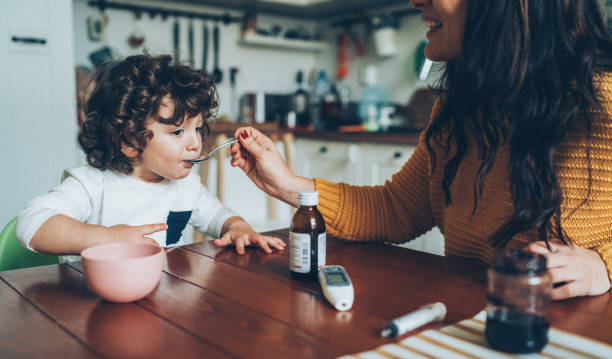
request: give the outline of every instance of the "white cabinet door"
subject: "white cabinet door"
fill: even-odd
[[[334,182],[342,182],[357,185],[381,185],[391,178],[393,174],[399,171],[415,150],[415,146],[378,144],[369,143],[355,144],[340,142],[320,141],[296,139],[296,173],[301,176],[322,178]],[[444,254],[444,238],[436,226],[430,231],[411,241],[400,246],[440,255]]]
[[[300,176],[321,178],[333,182],[343,182],[353,184],[362,184],[362,164],[360,160],[360,150],[358,145],[341,142],[318,141],[298,139],[296,141],[296,151],[295,158],[296,174]]]
[[[362,162],[365,163],[363,176],[367,185],[382,185],[386,181],[391,179],[392,175],[399,171],[415,150],[416,146],[391,145],[369,144],[360,145],[362,156]],[[444,242],[443,237],[438,228],[436,227],[430,231],[411,241],[400,245],[404,247],[440,255],[444,255]]]
[[[2,196],[0,207],[0,227],[4,226],[34,196],[44,193],[59,183],[63,169],[75,166],[77,161],[76,146],[76,135],[75,84],[72,37],[72,0],[0,0],[0,97],[1,119],[2,123],[0,161],[3,171],[0,181]]]
[[[365,165],[363,169],[364,171],[363,176],[366,185],[383,185],[387,180],[391,179],[392,175],[399,171],[415,150],[415,146],[391,145],[365,144],[361,146],[362,161]]]

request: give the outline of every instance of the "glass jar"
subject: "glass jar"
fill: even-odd
[[[538,352],[547,344],[549,324],[547,318],[547,313],[551,298],[552,282],[547,270],[547,262],[544,256],[521,250],[505,250],[498,253],[495,259],[493,267],[488,270],[487,291],[487,317],[485,335],[488,342],[495,349],[512,353],[527,353]]]

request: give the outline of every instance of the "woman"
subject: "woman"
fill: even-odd
[[[272,142],[254,129],[244,127],[235,133],[242,141],[232,147],[232,165],[240,167],[264,192],[296,206],[298,191],[316,189],[320,197],[319,207],[327,223],[329,233],[350,240],[374,240],[397,242],[409,240],[437,225],[444,234],[446,255],[469,257],[489,264],[500,247],[523,248],[545,255],[555,286],[553,299],[602,294],[609,290],[612,264],[612,43],[595,0],[411,0],[412,7],[422,10],[422,17],[428,27],[426,55],[431,60],[447,62],[440,86],[440,97],[433,109],[431,121],[413,155],[400,171],[385,186],[361,187],[330,183],[324,180],[297,177],[288,170]]]

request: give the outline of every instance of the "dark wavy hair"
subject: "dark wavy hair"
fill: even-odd
[[[111,62],[99,65],[91,78],[95,86],[86,100],[85,111],[86,118],[78,136],[79,143],[86,154],[88,163],[95,168],[112,170],[127,174],[131,173],[140,156],[132,158],[125,155],[122,151],[122,146],[127,146],[141,153],[153,135],[146,127],[153,121],[180,126],[186,117],[194,117],[201,114],[204,121],[201,134],[203,142],[210,131],[206,120],[215,115],[218,107],[217,93],[212,79],[203,72],[174,62],[170,55],[154,56],[146,53],[142,55],[130,56],[121,61]],[[167,95],[174,103],[174,112],[170,118],[164,118],[159,115],[159,110],[162,100]]]
[[[492,245],[503,246],[515,235],[528,230],[536,230],[540,240],[548,242],[548,238],[556,237],[566,244],[571,242],[562,229],[560,208],[563,196],[555,168],[555,154],[561,142],[572,128],[586,128],[586,155],[588,166],[588,194],[578,208],[584,204],[590,195],[592,182],[591,153],[591,120],[588,109],[602,108],[593,79],[599,73],[610,70],[612,66],[612,41],[603,20],[597,0],[469,0],[461,57],[448,61],[439,86],[442,107],[426,132],[426,143],[435,168],[435,156],[431,140],[444,148],[449,159],[444,168],[442,185],[448,206],[452,201],[449,188],[466,153],[469,136],[478,145],[480,164],[474,183],[474,214],[486,180],[500,147],[505,143],[510,145],[510,184],[514,210],[511,216],[489,239]],[[442,143],[443,134],[448,135],[446,142]]]

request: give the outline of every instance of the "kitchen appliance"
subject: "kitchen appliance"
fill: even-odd
[[[337,101],[333,102],[324,102],[321,103],[321,113],[319,122],[321,130],[337,130],[341,127],[348,126],[354,126],[362,123],[357,114],[358,105],[356,102],[342,103]]]
[[[240,100],[240,122],[247,123],[254,123],[273,122],[277,123],[282,127],[287,127],[287,120],[291,111],[292,94],[277,94],[265,93],[261,91],[253,93],[245,93]]]

